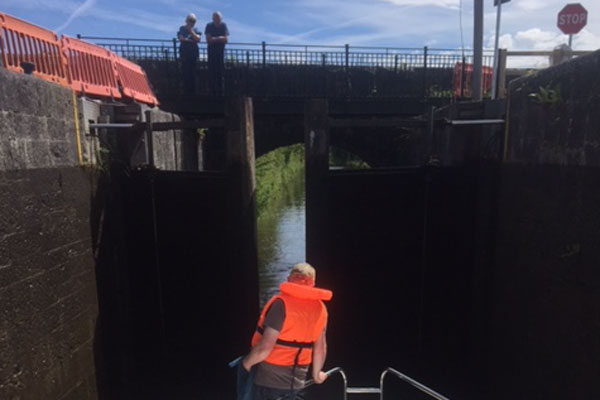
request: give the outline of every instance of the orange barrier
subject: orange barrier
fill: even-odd
[[[75,91],[87,94],[119,99],[121,98],[121,94],[119,90],[114,60],[117,56],[110,51],[103,48],[71,37],[62,36],[61,41],[63,52],[66,56],[69,79],[71,86]]]
[[[463,79],[463,63],[456,63],[453,73],[453,82],[454,94],[456,98],[465,97],[471,97],[471,86],[473,71],[473,64],[464,64],[464,82]],[[493,68],[485,66],[483,68],[483,93],[488,92],[492,89],[493,73]],[[463,82],[464,84],[464,91],[463,88]]]
[[[158,101],[155,96],[151,88],[145,72],[140,66],[121,57],[115,57],[115,64],[117,72],[117,76],[122,89],[123,96],[132,98],[140,102],[152,105],[158,105]]]
[[[34,63],[35,67],[34,75],[46,80],[58,83],[64,86],[69,86],[66,73],[65,62],[57,35],[53,32],[5,14],[0,13],[0,49],[4,66],[9,70],[17,72],[24,72],[21,66],[22,62]]]

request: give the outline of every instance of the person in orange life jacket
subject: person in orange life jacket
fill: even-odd
[[[248,372],[255,365],[253,394],[255,400],[269,400],[278,398],[303,389],[309,367],[312,362],[312,377],[315,383],[322,384],[328,376],[322,370],[325,361],[327,348],[326,337],[327,311],[323,301],[332,299],[332,291],[314,287],[316,274],[315,269],[307,263],[299,263],[293,267],[286,282],[280,284],[280,293],[269,300],[261,312],[256,329],[251,341],[252,347],[250,352],[242,361],[243,368]]]

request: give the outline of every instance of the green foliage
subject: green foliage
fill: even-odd
[[[455,94],[453,89],[443,89],[438,86],[438,85],[434,85],[430,87],[429,86],[428,93],[429,97],[436,98],[446,98],[450,99],[454,97],[454,93]]]
[[[304,173],[304,144],[297,144],[272,151],[260,157],[256,161],[256,171],[257,187],[256,192],[257,210],[257,214],[259,218],[264,214],[267,209],[282,201],[286,195],[285,184],[298,177],[298,175]]]
[[[545,87],[540,86],[538,92],[529,94],[529,98],[538,104],[551,107],[555,107],[561,105],[563,102],[560,85],[557,85],[553,88],[549,85]]]
[[[345,169],[370,169],[369,165],[361,159],[353,154],[339,148],[334,147],[330,147],[329,156],[329,166],[331,167]]]

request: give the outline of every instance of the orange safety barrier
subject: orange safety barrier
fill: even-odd
[[[471,86],[473,70],[473,64],[464,64],[464,81],[463,80],[463,63],[456,63],[453,73],[453,85],[455,97],[471,97]],[[483,66],[483,89],[484,93],[491,90],[493,78],[493,68],[491,67]],[[464,82],[464,90],[462,86]]]
[[[114,57],[118,79],[120,83],[123,96],[132,98],[140,102],[152,105],[157,105],[159,104],[151,88],[145,72],[139,65],[120,57]]]
[[[62,35],[61,42],[62,48],[67,60],[67,67],[69,79],[72,89],[78,92],[82,92],[89,95],[103,96],[117,99],[121,98],[114,61],[117,56],[110,51],[103,48],[84,41]]]
[[[64,86],[69,86],[65,66],[65,61],[57,35],[53,32],[5,14],[0,13],[0,49],[4,66],[6,69],[17,72],[24,72],[21,63],[27,62],[35,65],[34,75],[46,80],[58,83]]]

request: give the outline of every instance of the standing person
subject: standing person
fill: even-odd
[[[185,94],[194,94],[196,86],[195,79],[196,69],[196,65],[199,55],[198,44],[200,41],[201,34],[194,26],[196,22],[196,16],[191,12],[186,18],[185,25],[181,26],[178,32],[177,36],[180,42],[179,50],[182,70],[183,89]]]
[[[242,361],[242,366],[248,373],[255,364],[254,377],[253,400],[274,400],[283,396],[287,399],[292,400],[304,386],[309,367],[312,362],[312,377],[315,383],[319,384],[324,382],[327,376],[322,370],[325,361],[327,348],[326,337],[327,311],[323,301],[332,299],[332,291],[314,287],[316,273],[314,268],[306,263],[299,263],[293,267],[286,282],[280,284],[280,293],[269,300],[260,314],[256,330],[251,340],[252,348],[250,352]]]
[[[228,41],[229,32],[227,26],[222,20],[223,18],[221,13],[217,11],[213,13],[212,22],[207,24],[205,30],[208,54],[208,67],[210,86],[212,95],[223,95],[223,90],[224,58],[225,46]]]

